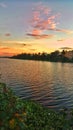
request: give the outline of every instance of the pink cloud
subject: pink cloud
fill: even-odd
[[[37,29],[33,29],[32,32],[33,35],[40,35],[41,34],[41,30]]]
[[[53,35],[49,34],[51,35],[43,34],[38,34],[40,35],[36,34],[27,33],[28,36],[31,36],[37,39],[40,39],[51,38],[55,36]]]
[[[35,11],[33,14],[33,19],[31,21],[31,26],[35,28],[40,28],[42,30],[47,30],[49,28],[53,27],[53,25],[55,29],[57,24],[55,21],[55,20],[57,16],[58,15],[49,16],[45,14],[44,13],[45,10],[46,12],[45,8],[40,14],[40,11]],[[48,10],[48,9],[47,8],[47,10]]]
[[[32,20],[31,18],[30,23],[31,29],[32,27],[30,34],[28,31],[27,35],[29,36],[33,36],[35,38],[50,38],[53,37],[49,34],[50,35],[46,34],[46,31],[48,31],[48,28],[53,29],[55,29],[57,24],[56,19],[57,16],[58,18],[58,15],[52,15],[51,10],[45,6],[40,3],[38,6],[37,5],[33,11]],[[44,33],[45,31],[45,35]]]
[[[30,21],[32,22],[30,24],[31,28],[31,32],[28,32],[27,35],[29,36],[33,36],[35,38],[49,38],[49,36],[52,36],[49,34],[48,36],[47,32],[52,31],[54,31],[55,33],[55,31],[64,33],[68,34],[72,34],[73,32],[73,31],[64,29],[61,29],[57,28],[58,23],[57,20],[60,16],[60,13],[56,14],[52,14],[52,13],[51,9],[50,9],[42,4],[43,3],[38,3],[40,4],[36,5],[35,9],[33,10],[32,19]],[[50,39],[51,38],[53,37],[50,37]]]

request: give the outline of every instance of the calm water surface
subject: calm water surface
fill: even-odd
[[[8,59],[0,58],[0,72],[1,76],[0,78],[0,82],[4,82],[5,83],[10,87],[11,87],[16,94],[17,95],[23,99],[31,99],[36,101],[50,108],[57,109],[59,109],[63,107],[67,107],[69,108],[73,107],[73,64],[67,63],[56,63],[48,62],[36,61],[22,60]]]

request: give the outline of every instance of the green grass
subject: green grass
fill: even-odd
[[[0,84],[0,130],[73,130],[73,110],[68,111],[64,109],[58,112],[57,112],[53,110],[51,110],[47,108],[45,108],[38,104],[34,102],[30,101],[28,101],[24,100],[24,101],[20,99],[13,94],[12,90],[8,89],[5,84],[1,83]]]

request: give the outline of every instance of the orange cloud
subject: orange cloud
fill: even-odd
[[[21,53],[23,51],[20,49],[8,47],[0,47],[0,56],[12,56],[12,55]]]
[[[8,47],[0,47],[0,51],[8,50],[10,48]]]

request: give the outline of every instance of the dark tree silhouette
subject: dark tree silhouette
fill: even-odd
[[[36,60],[45,61],[58,62],[73,62],[73,57],[71,58],[66,57],[65,54],[68,52],[64,50],[61,52],[60,53],[57,49],[57,51],[53,52],[50,54],[44,53],[46,52],[40,53],[37,54],[37,53],[32,54],[28,53],[29,54],[25,53],[19,54],[12,57],[10,58],[21,59],[27,60],[25,59],[30,60]],[[73,54],[73,51],[72,52]]]

